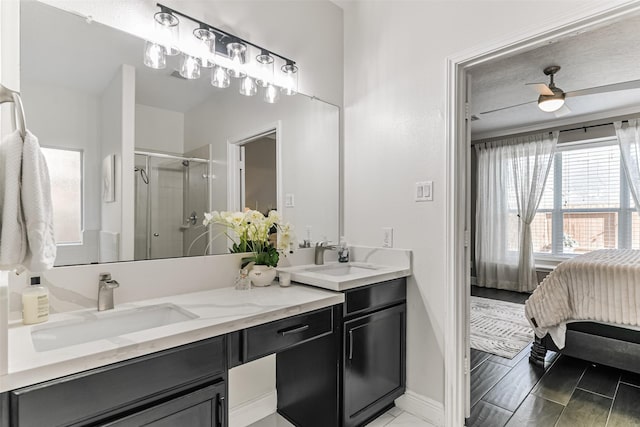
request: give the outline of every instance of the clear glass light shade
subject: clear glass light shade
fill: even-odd
[[[282,91],[287,95],[293,95],[297,93],[298,89],[298,67],[293,64],[287,64],[281,67],[283,74],[283,86]]]
[[[183,54],[180,69],[180,75],[186,79],[198,79],[200,76],[200,66],[196,58],[187,54]]]
[[[263,87],[267,87],[269,83],[273,82],[274,74],[274,58],[267,53],[262,53],[256,57],[256,82],[259,86]]]
[[[159,44],[150,41],[146,41],[145,45],[144,58],[144,65],[150,68],[157,69],[164,69],[166,66],[166,52],[164,47]]]
[[[225,69],[219,65],[214,65],[211,75],[211,85],[218,88],[225,88],[229,87],[230,83],[230,77],[226,69]]]
[[[226,45],[229,58],[231,62],[231,66],[229,70],[230,75],[235,78],[241,78],[247,75],[244,69],[244,65],[246,61],[246,52],[247,48],[244,44],[237,42],[233,42]]]
[[[159,12],[154,15],[154,20],[155,36],[158,43],[164,46],[167,55],[176,55],[181,52],[178,48],[179,42],[179,22],[178,18],[168,12]]]
[[[277,102],[279,98],[279,92],[280,92],[276,86],[272,84],[268,84],[264,91],[264,101],[272,104]]]
[[[240,89],[240,94],[244,95],[245,96],[252,96],[256,94],[257,92],[257,86],[253,78],[246,76],[241,80]]]
[[[196,40],[196,58],[200,66],[207,68],[213,66],[214,62],[215,46],[216,38],[213,32],[204,28],[196,28],[193,33]]]

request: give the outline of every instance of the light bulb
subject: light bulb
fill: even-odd
[[[213,55],[215,52],[215,33],[205,28],[198,28],[193,31],[193,33],[197,40],[196,50],[197,54],[196,59],[201,67],[209,67],[213,66]]]
[[[144,65],[150,68],[157,69],[164,69],[166,66],[166,55],[164,47],[158,44],[153,42],[147,41],[145,44],[144,61]]]
[[[182,62],[180,69],[180,75],[186,79],[198,79],[200,76],[200,66],[197,61],[194,57],[189,55],[183,54]]]
[[[156,36],[159,42],[165,49],[167,55],[176,55],[180,52],[177,46],[179,45],[179,22],[178,18],[169,12],[160,11],[154,15],[155,24],[154,22]]]
[[[229,70],[230,75],[235,78],[241,78],[247,75],[244,71],[244,65],[246,61],[246,45],[238,42],[232,42],[227,44],[227,50],[229,58],[232,64]]]
[[[279,91],[277,87],[272,84],[267,84],[269,85],[265,88],[264,97],[264,101],[272,104],[277,102],[279,98]]]
[[[284,72],[283,91],[286,95],[293,95],[297,93],[298,87],[298,67],[293,64],[289,62],[280,68]]]
[[[540,109],[541,110],[545,112],[554,112],[558,110],[563,106],[565,102],[564,99],[559,98],[561,99],[555,98],[557,99],[550,99],[542,100],[538,105]]]
[[[254,81],[251,77],[247,76],[242,79],[240,87],[240,93],[245,96],[252,96],[256,94],[257,92],[257,87]]]
[[[211,82],[212,86],[219,88],[225,88],[229,87],[230,83],[230,78],[227,72],[224,68],[219,65],[214,65],[211,75]]]
[[[273,81],[274,67],[274,59],[267,51],[263,51],[260,55],[256,56],[257,66],[257,77],[256,82],[259,86],[263,87],[267,87],[269,83]]]

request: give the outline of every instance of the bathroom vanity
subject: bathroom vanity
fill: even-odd
[[[0,427],[25,427],[99,425],[103,426],[176,425],[228,426],[227,373],[230,368],[276,353],[278,412],[298,427],[359,426],[387,409],[405,389],[405,334],[406,286],[404,277],[381,283],[366,285],[339,293],[298,285],[287,289],[273,287],[241,292],[228,288],[173,297],[171,303],[199,317],[148,330],[145,339],[133,345],[119,347],[112,342],[127,343],[126,336],[103,340],[102,350],[92,355],[81,354],[83,348],[91,352],[100,347],[99,341],[36,353],[25,350],[25,371],[12,380],[18,383],[26,377],[40,378],[57,370],[122,359],[113,363],[7,390],[1,396]],[[19,332],[30,333],[31,327],[18,327],[23,331],[13,331],[18,345],[25,344],[18,338]],[[232,297],[236,299],[223,305],[202,303]],[[154,350],[181,340],[187,343],[158,351]],[[149,353],[132,359],[126,355],[141,351]],[[28,370],[26,363],[41,364]],[[244,308],[238,307],[241,299],[246,299]],[[155,305],[167,302],[160,300],[150,301]],[[282,303],[285,293],[290,303]],[[136,339],[134,333],[127,336],[132,340]],[[280,299],[278,307],[271,305]]]

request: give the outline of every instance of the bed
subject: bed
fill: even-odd
[[[535,332],[535,338],[529,359],[531,363],[544,367],[547,349],[593,362],[640,373],[640,250],[599,250],[575,257],[562,263],[550,273],[525,303],[525,314]]]

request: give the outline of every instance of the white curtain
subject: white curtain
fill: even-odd
[[[516,289],[518,285],[518,262],[517,253],[508,247],[509,211],[508,194],[509,182],[512,178],[510,159],[510,147],[494,143],[475,144],[477,159],[477,187],[476,220],[475,256],[476,272],[476,285],[504,289]]]
[[[476,145],[478,161],[477,199],[476,212],[476,279],[478,285],[522,292],[531,291],[538,285],[535,269],[532,240],[531,225],[540,202],[557,144],[558,132],[516,137],[488,143]],[[518,229],[517,235],[510,235],[508,231]]]
[[[620,148],[625,172],[631,193],[636,205],[636,209],[640,212],[640,202],[639,198],[640,194],[640,120],[633,119],[625,123],[618,121],[614,122],[614,125]]]

